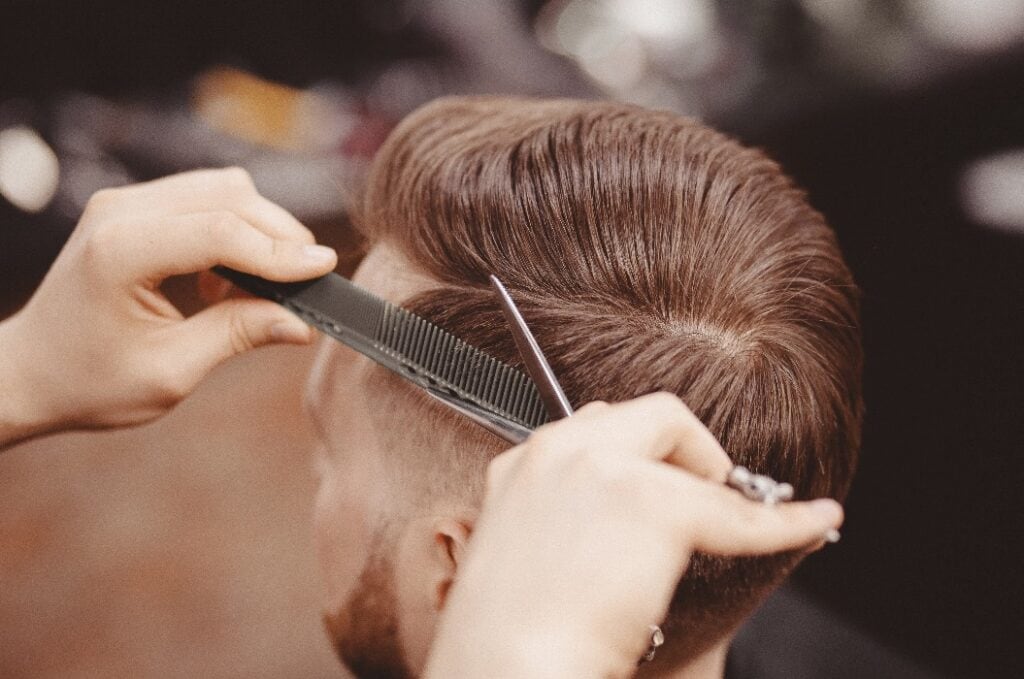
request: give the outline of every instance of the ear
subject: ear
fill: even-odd
[[[455,581],[458,567],[462,560],[472,531],[472,527],[469,521],[449,518],[436,520],[433,527],[434,547],[434,560],[440,566],[439,571],[440,577],[436,580],[434,596],[434,602],[435,610],[439,612],[443,609],[449,592]]]

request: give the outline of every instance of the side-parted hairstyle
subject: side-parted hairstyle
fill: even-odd
[[[413,112],[393,132],[374,161],[357,224],[372,242],[388,242],[438,285],[403,304],[502,360],[519,365],[517,350],[486,280],[493,271],[508,287],[575,406],[594,400],[619,401],[661,389],[677,394],[708,427],[736,463],[794,485],[797,498],[845,497],[856,465],[862,414],[858,291],[829,227],[775,162],[690,118],[616,103],[475,97],[442,99]],[[679,588],[665,627],[675,653],[693,654],[732,630],[799,560],[798,554],[726,560],[697,554]],[[444,465],[445,451],[425,451],[434,468],[481,485],[487,461],[500,447],[493,445],[468,456],[480,463]],[[435,430],[442,419],[455,428],[465,425],[437,408],[421,411]]]

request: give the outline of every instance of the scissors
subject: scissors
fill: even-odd
[[[529,376],[536,386],[546,411],[548,421],[554,421],[572,415],[573,409],[544,354],[507,290],[500,280],[492,274],[489,279]],[[470,403],[427,389],[426,393],[447,406],[470,419],[483,428],[513,445],[521,444],[531,434],[532,430],[492,413],[476,407]]]
[[[507,290],[498,278],[492,274],[489,278],[492,288],[498,296],[498,300],[528,374],[537,387],[547,412],[549,421],[553,421],[573,415],[573,409],[544,354]]]
[[[573,409],[543,352],[504,285],[493,273],[489,278],[490,284],[497,296],[501,310],[507,322],[529,377],[535,383],[550,421],[554,421],[572,416]],[[726,485],[736,490],[752,501],[768,504],[774,504],[791,500],[793,496],[793,487],[787,483],[779,483],[767,476],[752,473],[743,466],[734,466],[726,478]],[[513,444],[519,444],[528,437],[531,432],[502,419],[460,406],[458,402],[448,399],[438,399],[462,413],[496,435]],[[665,641],[664,635],[658,626],[650,625],[650,645],[641,658],[639,664],[652,660],[656,651]],[[838,532],[830,531],[825,539],[833,543],[838,537]]]
[[[542,407],[549,422],[572,416],[572,407],[543,352],[505,287],[495,275],[488,276],[527,371],[526,376],[466,345],[424,319],[382,300],[335,274],[304,282],[288,284],[270,281],[220,266],[213,270],[245,290],[284,305],[312,325],[423,388],[426,393],[514,446],[527,439],[538,422]],[[737,466],[730,473],[726,483],[752,500],[772,504],[792,499],[793,487]],[[533,402],[524,388],[527,377],[537,389]],[[461,362],[454,371],[450,362],[458,357]]]
[[[543,352],[504,285],[493,273],[489,277],[490,285],[496,294],[503,314],[507,322],[529,377],[535,383],[548,416],[548,421],[554,421],[573,415],[573,409]],[[786,502],[793,498],[794,490],[790,484],[777,482],[767,476],[753,473],[743,466],[734,466],[727,477],[726,485],[738,491],[751,500],[767,504]],[[507,420],[467,407],[454,400],[438,398],[445,404],[465,415],[489,431],[515,445],[525,440],[532,432]]]
[[[498,278],[492,274],[489,278],[491,286],[498,298],[500,307],[507,322],[528,374],[537,387],[550,422],[571,416],[573,409],[544,354],[507,290]],[[665,636],[658,625],[649,625],[650,638],[648,648],[639,660],[638,666],[653,659],[658,648],[664,644]],[[498,435],[513,443],[519,443],[519,433],[507,432],[507,435],[492,429]]]

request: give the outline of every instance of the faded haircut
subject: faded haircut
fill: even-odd
[[[574,405],[596,400],[619,401],[661,389],[678,395],[707,426],[736,463],[794,485],[797,499],[846,496],[856,464],[862,414],[858,292],[829,226],[775,162],[690,118],[616,103],[476,97],[440,99],[411,114],[393,132],[373,162],[357,224],[371,242],[388,242],[438,285],[402,304],[504,361],[522,364],[486,278],[493,271],[508,287]],[[676,594],[665,629],[672,642],[663,649],[682,658],[703,650],[734,628],[800,559],[797,553],[769,557],[725,559],[696,554]],[[431,474],[451,477],[436,489],[481,483],[487,461],[500,447],[469,431],[455,463],[444,462],[454,446],[429,452]],[[467,426],[388,379],[380,398],[404,399],[426,430]]]

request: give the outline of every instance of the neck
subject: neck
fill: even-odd
[[[662,665],[657,662],[657,658],[647,666],[641,668],[635,676],[639,679],[722,679],[724,674],[726,658],[730,639],[724,639],[722,642],[681,665]]]

